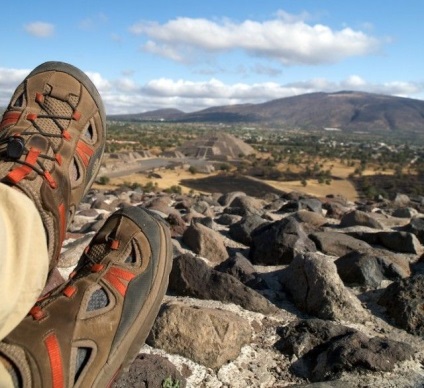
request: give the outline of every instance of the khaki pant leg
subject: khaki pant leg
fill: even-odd
[[[29,311],[36,301],[44,287],[48,273],[49,261],[45,231],[39,214],[33,202],[26,196],[18,191],[0,183],[0,340],[16,327]]]
[[[13,382],[11,377],[9,373],[8,373],[6,369],[0,361],[0,387],[3,388],[14,388]]]

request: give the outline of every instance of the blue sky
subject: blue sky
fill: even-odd
[[[329,0],[263,0],[259,1],[215,0],[211,1],[187,0],[152,1],[106,0],[76,0],[69,2],[39,0],[35,1],[7,2],[2,6],[0,73],[0,106],[5,106],[13,90],[31,69],[46,60],[59,60],[74,64],[90,76],[103,96],[108,113],[135,113],[164,108],[177,108],[187,112],[219,105],[265,102],[272,99],[319,91],[356,90],[424,99],[424,22],[424,0],[359,0],[351,1]]]

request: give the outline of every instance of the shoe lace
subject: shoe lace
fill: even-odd
[[[62,142],[56,139],[71,140],[71,136],[67,129],[72,120],[78,121],[82,114],[68,101],[60,101],[68,105],[67,109],[72,114],[54,114],[52,104],[45,103],[47,98],[54,98],[46,94],[36,93],[35,100],[40,107],[42,113],[27,113],[26,120],[30,121],[32,125],[28,129],[11,135],[9,130],[5,138],[0,139],[0,160],[11,162],[20,165],[11,170],[5,178],[10,182],[17,183],[24,178],[31,172],[34,171],[45,179],[52,188],[56,188],[57,184],[46,167],[44,162],[48,160],[61,166],[62,160],[59,149]],[[25,140],[30,138],[33,135],[40,135],[46,139],[48,143],[48,151],[51,150],[51,154],[43,153],[36,147],[28,148]],[[11,110],[6,112],[0,125],[0,130],[8,128],[12,125],[16,124],[20,118],[22,113],[18,111]],[[48,130],[44,129],[42,123],[46,124],[46,119],[55,130]],[[67,122],[67,126],[63,124]]]

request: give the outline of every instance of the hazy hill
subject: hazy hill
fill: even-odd
[[[275,123],[288,128],[314,129],[331,127],[345,130],[368,131],[379,130],[424,132],[424,101],[414,99],[360,92],[342,91],[334,93],[314,93],[278,99],[259,104],[248,104],[214,107],[191,113],[186,113],[176,110],[162,110],[134,115],[111,116],[110,118],[142,121],[163,119],[170,121],[217,122],[259,122]]]
[[[112,120],[123,121],[159,121],[163,120],[168,121],[174,121],[180,118],[186,114],[182,111],[177,109],[158,109],[160,110],[149,111],[144,113],[134,114],[110,115],[107,117]]]

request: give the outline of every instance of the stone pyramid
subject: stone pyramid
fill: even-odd
[[[234,136],[224,132],[214,132],[194,139],[187,142],[176,149],[186,156],[190,157],[206,159],[225,160],[239,159],[241,155],[248,155],[256,152],[250,145],[249,145]]]

